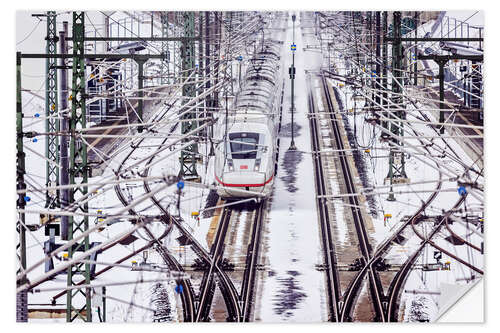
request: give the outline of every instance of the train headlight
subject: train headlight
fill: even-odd
[[[261,160],[260,159],[256,159],[255,162],[254,171],[259,171],[260,167]]]
[[[227,162],[228,160],[228,165],[229,171],[234,171],[234,167],[232,159],[228,159]]]

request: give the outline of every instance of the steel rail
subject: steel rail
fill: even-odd
[[[218,264],[222,261],[225,245],[225,240],[231,217],[231,209],[225,208],[220,219],[216,234],[215,239],[210,252],[212,258],[209,269],[205,271],[200,291],[198,310],[195,322],[204,321],[209,321],[209,314],[214,294],[215,285],[214,276],[214,272],[216,269]]]
[[[195,315],[194,298],[194,291],[189,279],[180,279],[175,281],[184,288],[183,289],[181,300],[183,305],[183,316],[185,321],[192,321]],[[167,265],[178,271],[184,272],[184,270],[174,257],[168,252],[148,228],[144,228],[153,241],[158,245],[156,249]],[[126,156],[115,173],[118,175],[121,169],[125,164],[125,163],[131,156],[145,139],[143,137],[137,144]],[[128,203],[122,192],[120,185],[116,184],[114,187],[116,193],[120,201],[125,207]],[[169,225],[171,220],[169,215],[165,214],[161,220],[164,224]],[[135,211],[131,208],[128,212],[132,215],[137,215]],[[175,131],[176,125],[171,128],[171,132]],[[154,196],[150,199],[154,200]],[[165,142],[168,139],[164,139]],[[150,194],[150,191],[146,192]]]
[[[220,288],[224,298],[228,312],[228,319],[231,320],[239,321],[240,315],[240,308],[238,302],[238,295],[233,283],[231,281],[227,275],[227,273],[222,270],[216,265],[217,273],[221,282]],[[170,215],[166,209],[162,206],[160,202],[156,197],[152,196],[151,201],[162,211],[165,216],[168,216],[169,220],[174,223],[184,236],[186,236],[190,241],[195,252],[207,263],[212,264],[213,259],[196,240],[182,225],[177,219]],[[154,159],[157,155],[153,154],[147,162],[147,166],[144,172],[144,176],[147,177],[149,173],[151,164]],[[144,181],[143,184],[144,188],[147,193],[151,192],[148,181]],[[163,145],[169,138],[165,138],[162,143]]]
[[[323,91],[333,131],[335,141],[338,149],[342,150],[339,154],[339,158],[344,178],[348,193],[356,193],[356,189],[354,183],[353,178],[344,149],[344,144],[340,132],[340,128],[335,118],[332,99],[326,79],[323,74],[321,77],[323,87]],[[364,220],[359,205],[359,199],[355,196],[349,196],[348,199],[351,205],[351,209],[361,252],[365,262],[368,262],[372,256],[372,250],[368,239],[368,235],[364,224]],[[378,273],[369,266],[370,284],[370,289],[377,314],[376,320],[380,320],[385,321],[384,314],[384,308],[382,303],[383,293],[382,287]],[[360,287],[362,283],[358,283],[356,290]],[[348,318],[342,317],[342,321]],[[347,313],[342,311],[344,316]]]
[[[449,219],[447,219],[445,225],[451,236],[475,250],[479,252],[481,252],[481,248],[473,244],[462,237],[452,230],[449,223]]]
[[[191,321],[194,316],[195,312],[194,305],[194,292],[191,284],[188,279],[179,279],[175,281],[184,288],[185,292],[183,292],[181,298],[183,305],[183,315],[185,321]],[[184,272],[184,270],[182,267],[172,255],[163,246],[150,230],[146,227],[144,227],[148,235],[157,246],[156,250],[160,255],[167,265],[172,269]],[[115,185],[115,191],[119,199],[125,207],[128,203],[123,194],[119,185]],[[163,216],[162,222],[168,225],[167,216]],[[131,208],[128,212],[132,215],[136,215],[135,211]],[[129,155],[126,159],[128,159]]]
[[[320,225],[324,256],[326,263],[329,316],[329,321],[340,321],[339,314],[340,284],[339,280],[334,242],[331,231],[328,210],[326,203],[326,199],[316,198],[316,202]],[[323,167],[322,156],[317,153],[312,154],[315,171],[315,177],[316,192],[320,194],[326,194],[326,190],[325,177]],[[312,149],[316,153],[320,150],[319,133],[317,126],[316,118],[312,115],[309,119]],[[315,107],[313,94],[310,87],[308,100],[309,108],[309,113],[315,113]],[[307,79],[311,88],[310,77],[308,73]]]
[[[453,210],[460,206],[463,202],[465,200],[465,196],[462,196],[454,206],[454,207],[445,214],[437,226],[432,231],[428,238],[424,239],[413,255],[409,257],[402,267],[398,272],[392,282],[389,288],[388,299],[387,317],[387,321],[397,321],[397,312],[399,308],[397,305],[401,291],[401,289],[409,274],[413,265],[420,253],[427,244],[432,238],[436,234],[437,234],[445,222],[444,221],[452,214]]]
[[[252,308],[253,295],[255,288],[256,272],[259,256],[259,251],[262,227],[263,222],[264,208],[266,205],[266,201],[259,202],[259,206],[254,211],[254,221],[252,227],[252,232],[250,244],[248,245],[246,257],[246,263],[243,280],[241,291],[242,305],[242,321],[249,322]]]
[[[438,245],[434,242],[428,237],[426,237],[419,232],[416,228],[414,221],[412,221],[412,228],[415,234],[423,241],[425,241],[433,247],[442,252],[446,254],[453,259],[463,264],[464,265],[480,274],[484,274],[484,272],[480,269],[476,267],[455,255]],[[447,217],[442,224],[446,225],[448,224],[447,219],[448,221],[448,217]],[[457,208],[459,207],[457,206],[451,209],[453,210]]]

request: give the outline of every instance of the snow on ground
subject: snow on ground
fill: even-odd
[[[315,193],[311,155],[298,152],[302,150],[309,151],[311,146],[309,133],[306,76],[302,69],[318,69],[321,61],[316,53],[302,51],[302,45],[315,42],[309,38],[301,36],[300,26],[309,27],[311,22],[302,22],[303,16],[297,17],[295,38],[297,47],[296,60],[297,73],[296,77],[295,120],[297,127],[301,129],[296,133],[295,142],[299,151],[295,152],[287,151],[291,141],[290,137],[281,136],[279,167],[269,215],[266,224],[263,247],[266,260],[266,271],[258,284],[261,291],[256,308],[256,320],[267,322],[318,322],[326,320],[325,289],[324,273],[317,270],[315,265],[322,263],[321,244],[316,213]],[[292,39],[292,22],[289,18],[287,33],[282,53],[283,65],[286,69],[291,63],[291,54],[289,49]],[[290,80],[285,79],[285,94],[283,110],[283,126],[290,122]],[[292,180],[293,187],[283,180]]]

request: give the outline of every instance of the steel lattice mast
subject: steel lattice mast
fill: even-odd
[[[86,128],[85,86],[86,82],[84,52],[84,39],[85,33],[84,18],[85,12],[73,12],[73,56],[72,79],[72,110],[70,122],[70,133],[72,133],[70,140],[70,184],[76,184],[70,194],[70,204],[72,204],[82,196],[86,195],[88,190],[87,186],[77,186],[82,183],[88,183],[87,147],[85,142],[75,136],[75,129]],[[67,290],[67,300],[66,321],[71,322],[78,318],[88,322],[92,322],[91,311],[91,292],[90,288]],[[83,277],[86,285],[90,284],[90,265],[79,263],[69,267],[67,273],[67,283],[69,287],[74,286],[79,282],[74,280],[77,275]],[[68,232],[68,241],[85,232],[89,226],[88,216],[75,215],[70,217]],[[89,247],[89,237],[86,236],[78,243],[68,249],[68,261],[72,258],[76,251],[87,251]],[[77,213],[88,213],[88,202],[75,208]]]
[[[56,58],[46,58],[46,87],[45,102],[46,130],[45,153],[47,159],[46,164],[46,187],[59,185],[59,139],[56,133],[59,132],[58,105]],[[56,30],[56,11],[48,11],[46,15],[47,19],[46,53],[49,55],[55,55],[57,52],[57,44],[58,38]],[[45,207],[54,208],[60,206],[59,197],[59,191],[52,191],[46,190],[46,202]]]
[[[404,111],[401,111],[403,101],[402,92],[402,87],[404,83],[403,78],[403,48],[401,38],[401,12],[396,11],[393,15],[393,36],[394,40],[392,46],[392,73],[393,77],[392,84],[392,92],[394,93],[392,100],[397,109],[388,116],[394,120],[389,125],[391,131],[395,137],[402,138],[404,134],[402,122],[397,122],[397,120],[404,120],[406,117]],[[404,144],[402,139],[398,139],[390,138],[390,142],[394,144],[390,146],[389,166],[389,170],[387,178],[391,184],[389,196],[387,200],[394,201],[395,199],[392,186],[395,183],[399,183],[407,181],[405,167],[404,154],[399,146]]]
[[[17,136],[16,175],[17,190],[26,190],[26,185],[24,181],[24,176],[26,172],[25,167],[25,156],[23,144],[23,119],[22,106],[21,83],[21,53],[17,51],[16,64],[16,132]],[[26,238],[25,217],[25,213],[17,212],[16,230],[19,238],[16,247],[17,263],[18,265],[16,274],[18,275],[25,271],[26,267]],[[28,318],[27,302],[28,304],[27,289],[16,294],[16,322],[27,322]],[[19,193],[16,204],[17,209],[25,209],[25,195]],[[17,281],[18,287],[24,284],[27,280],[26,275]]]
[[[170,57],[169,46],[168,42],[165,41],[161,43],[161,50],[164,58],[161,62],[161,84],[171,83],[169,77],[168,79],[170,73],[169,68]],[[169,27],[168,22],[168,12],[160,12],[162,32],[162,37],[168,37],[168,31]]]
[[[198,179],[196,167],[198,148],[196,143],[189,146],[181,152],[181,156],[180,160],[181,168],[179,175],[186,179]],[[195,68],[195,41],[191,38],[182,40],[181,52],[183,80],[187,80]],[[195,12],[183,12],[184,26],[184,33],[185,37],[194,37],[195,33]],[[182,96],[192,98],[196,97],[195,83],[188,83],[183,85]],[[181,129],[183,135],[188,133],[197,127],[197,120],[193,120],[188,122],[182,122]],[[182,117],[183,120],[196,118],[196,112],[190,112]],[[189,138],[183,141],[187,142],[190,140]],[[190,79],[192,82],[193,78]]]

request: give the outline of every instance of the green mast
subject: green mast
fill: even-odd
[[[73,12],[73,56],[72,79],[72,109],[70,123],[70,184],[75,184],[70,193],[70,205],[74,205],[74,203],[87,194],[88,188],[78,184],[88,183],[87,146],[84,141],[76,136],[75,131],[86,127],[85,87],[86,83],[84,52],[84,39],[85,33],[84,20],[85,12]],[[78,318],[87,322],[91,322],[91,288],[73,289],[67,291],[67,305],[66,316],[67,322],[71,322]],[[79,281],[74,281],[75,277],[80,276],[84,278],[86,285],[90,284],[90,265],[79,263],[68,267],[67,276],[67,287],[75,286]],[[68,242],[88,230],[89,225],[88,216],[75,215],[70,217],[68,229]],[[85,236],[81,242],[68,249],[68,261],[72,258],[76,251],[87,251],[89,247],[89,237]],[[88,213],[88,203],[78,204],[75,213]]]
[[[17,51],[16,62],[16,132],[17,136],[16,175],[17,190],[26,190],[26,185],[24,181],[25,167],[25,155],[23,147],[23,117],[22,108],[21,85],[21,53]],[[19,241],[16,247],[16,253],[18,261],[18,269],[16,273],[18,275],[25,271],[26,267],[26,242],[25,213],[17,213],[16,231],[19,233]],[[27,289],[16,294],[16,322],[28,322],[28,315],[27,302],[28,304]],[[17,209],[24,209],[26,204],[25,199],[25,194],[19,194],[16,204]],[[26,276],[17,281],[17,288],[27,282]]]
[[[60,127],[58,116],[57,71],[56,64],[56,58],[47,57],[46,62],[46,90],[45,99],[46,133],[51,133],[46,135],[45,146],[45,153],[47,159],[46,164],[46,187],[59,185],[59,139],[57,133]],[[46,53],[49,55],[55,55],[57,52],[57,44],[58,38],[56,30],[56,11],[48,11],[46,15],[47,19]],[[52,191],[46,190],[46,202],[45,207],[55,208],[59,206],[59,191]]]
[[[196,166],[198,147],[196,143],[194,143],[185,148],[181,153],[180,161],[181,167],[179,176],[184,178],[193,180],[199,178],[197,173]],[[183,80],[186,80],[192,73],[195,68],[195,43],[193,39],[183,39],[181,48],[182,68],[182,74]],[[184,31],[185,37],[194,37],[195,33],[195,12],[183,12],[184,24]],[[183,120],[193,119],[194,120],[182,122],[181,131],[183,135],[189,133],[197,127],[196,114],[195,112],[189,112],[182,117]],[[182,95],[185,97],[194,98],[196,95],[195,84],[191,83],[183,84]],[[183,142],[187,142],[191,139],[184,139]],[[189,80],[193,81],[193,77]]]
[[[405,112],[398,109],[403,107],[402,87],[404,83],[403,78],[403,48],[401,38],[401,12],[396,11],[393,15],[393,35],[394,39],[392,47],[392,72],[393,76],[392,85],[392,90],[393,94],[392,101],[396,106],[397,110],[389,114],[389,118],[395,119],[390,124],[390,130],[393,135],[389,140],[393,144],[390,146],[389,167],[389,171],[386,180],[389,180],[391,186],[388,201],[395,201],[395,198],[392,185],[394,184],[407,182],[407,177],[405,171],[404,153],[401,148],[405,141],[398,139],[404,137],[403,123],[396,121],[405,119]]]

